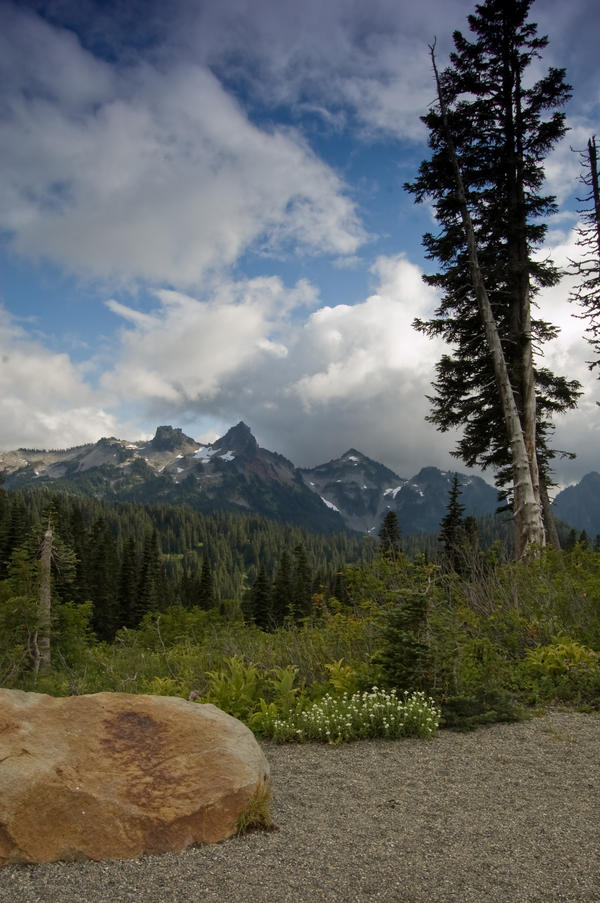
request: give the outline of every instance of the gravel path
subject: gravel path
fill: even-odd
[[[491,726],[466,735],[442,731],[433,741],[361,742],[338,747],[319,745],[264,746],[272,771],[276,833],[254,833],[216,845],[190,849],[186,853],[119,862],[10,866],[0,870],[0,900],[7,903],[85,903],[281,903],[288,901],[324,901],[328,903],[377,900],[398,903],[600,903],[600,716],[554,711],[524,723]]]

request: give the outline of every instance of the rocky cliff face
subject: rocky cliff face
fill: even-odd
[[[571,526],[581,531],[585,530],[591,540],[600,533],[600,473],[592,472],[582,478],[578,484],[566,488],[557,495],[553,505],[554,512],[557,517]]]
[[[377,532],[387,511],[393,510],[397,513],[401,529],[407,534],[429,533],[436,532],[445,513],[454,474],[431,467],[423,468],[413,479],[405,479],[354,449],[350,450],[340,457],[318,467],[301,471],[305,482],[339,513],[350,528],[364,532]],[[465,513],[474,516],[494,513],[497,507],[497,491],[479,477],[460,475],[461,503],[465,505]]]
[[[172,426],[159,426],[152,441],[131,442],[110,437],[94,443],[63,451],[20,450],[0,455],[0,470],[9,489],[49,483],[53,488],[84,493],[107,499],[137,501],[149,503],[187,504],[201,511],[229,510],[255,513],[296,524],[318,532],[344,530],[344,519],[306,486],[294,464],[282,456],[260,447],[246,424],[240,422],[214,443],[205,445],[197,442]]]
[[[360,532],[371,532],[379,528],[384,515],[393,506],[396,495],[407,482],[392,471],[364,455],[355,449],[351,449],[339,458],[311,469],[305,469],[301,471],[303,479],[308,487],[319,494],[323,501],[342,516],[347,527]]]

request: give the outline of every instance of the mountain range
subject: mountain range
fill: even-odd
[[[248,426],[241,421],[213,444],[201,444],[172,426],[159,426],[152,440],[133,442],[112,438],[64,450],[20,449],[0,454],[0,470],[7,490],[45,484],[58,489],[114,500],[132,500],[146,503],[187,504],[203,512],[226,510],[260,514],[299,525],[317,532],[331,532],[345,529],[376,534],[387,511],[395,510],[404,535],[435,533],[446,511],[454,473],[424,466],[412,479],[405,479],[353,448],[340,457],[315,467],[300,469],[282,455],[260,447]],[[560,492],[554,504],[558,516],[580,530],[585,529],[591,537],[600,531],[600,475],[592,472],[578,485]],[[465,514],[477,517],[495,513],[498,503],[496,489],[477,476],[458,474]]]

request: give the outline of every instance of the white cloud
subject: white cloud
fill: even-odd
[[[86,366],[75,367],[65,354],[55,355],[6,316],[2,319],[0,385],[4,448],[20,445],[62,447],[108,435],[132,436],[151,433],[159,422],[176,423],[204,441],[212,440],[240,418],[249,423],[261,443],[288,456],[298,465],[309,466],[338,455],[353,445],[408,478],[425,465],[460,467],[448,454],[457,437],[440,434],[425,420],[433,368],[445,346],[412,330],[414,316],[428,317],[435,305],[435,293],[421,281],[421,270],[402,256],[380,257],[373,268],[374,290],[363,302],[301,311],[316,302],[315,288],[305,282],[289,289],[277,278],[220,283],[207,301],[172,291],[157,292],[157,308],[146,314],[113,300],[108,305],[124,324],[114,345],[114,365],[100,377],[102,391],[94,391],[85,380]],[[559,419],[555,447],[579,450],[577,462],[558,463],[558,477],[563,485],[600,466],[596,458],[600,420],[595,403],[597,384],[586,369],[586,347],[581,338],[581,321],[572,319],[564,285],[546,291],[540,299],[541,315],[562,325],[562,337],[547,345],[546,362],[554,371],[584,381],[587,393],[578,411]],[[551,248],[558,262],[570,255],[573,244]],[[125,423],[135,410],[135,426]]]
[[[141,314],[114,301],[109,302],[110,309],[130,321],[131,328],[121,331],[121,346],[114,369],[103,376],[103,385],[112,391],[123,391],[128,397],[164,402],[180,408],[201,404],[216,397],[231,379],[258,359],[268,365],[275,359],[284,359],[288,353],[285,344],[276,340],[287,312],[313,294],[305,282],[288,292],[278,278],[256,278],[241,284],[223,283],[210,300],[202,301],[174,291],[160,291],[156,293],[160,306],[151,314]]]
[[[0,421],[2,425],[1,448],[7,450],[20,446],[54,448],[61,448],[87,441],[95,440],[101,435],[112,435],[117,427],[115,418],[102,404],[108,400],[102,398],[86,384],[82,370],[72,364],[67,354],[50,352],[40,341],[31,339],[25,330],[0,307]]]
[[[580,381],[583,391],[577,409],[555,419],[556,431],[552,443],[553,447],[578,453],[574,461],[556,461],[556,475],[561,486],[578,481],[582,476],[591,471],[600,469],[600,458],[598,451],[600,444],[600,411],[595,402],[600,399],[600,387],[596,373],[590,372],[587,362],[591,356],[591,348],[584,338],[585,323],[575,315],[581,312],[577,305],[569,302],[569,297],[577,281],[574,275],[565,275],[557,285],[541,291],[538,299],[539,307],[538,315],[559,327],[560,331],[558,338],[547,343],[544,347],[544,364],[556,374]],[[550,257],[557,266],[564,270],[569,269],[570,262],[579,258],[580,252],[576,244],[577,236],[575,229],[563,236],[557,234],[555,243],[549,244],[538,253],[541,258]]]
[[[304,373],[293,387],[307,411],[314,406],[339,402],[355,405],[397,392],[400,384],[402,393],[407,395],[417,387],[422,390],[425,378],[429,381],[439,346],[413,331],[411,323],[414,317],[433,307],[435,294],[422,283],[420,269],[400,256],[395,258],[380,258],[372,268],[379,281],[378,291],[361,304],[349,306],[324,307],[311,315],[296,351],[306,365],[307,359],[313,362],[312,372]]]
[[[353,254],[365,237],[340,177],[314,155],[298,133],[282,127],[262,129],[251,123],[241,106],[230,96],[210,70],[200,63],[171,61],[164,70],[148,63],[110,69],[80,47],[71,33],[45,24],[32,15],[10,8],[6,15],[11,29],[0,46],[0,59],[10,40],[28,57],[41,43],[47,49],[44,60],[63,59],[60,66],[37,64],[32,69],[5,63],[3,74],[5,98],[0,149],[9,178],[3,181],[0,209],[7,211],[0,224],[13,235],[13,249],[28,257],[50,259],[72,271],[127,280],[140,279],[186,287],[199,283],[208,270],[230,265],[250,246],[268,251],[291,247],[306,253]],[[72,89],[69,77],[81,87]]]
[[[188,3],[181,21],[174,24],[179,43],[193,53],[201,53],[210,64],[219,68],[224,59],[243,78],[254,96],[270,106],[287,105],[298,115],[309,112],[322,117],[323,123],[336,131],[351,120],[367,133],[375,131],[413,140],[423,138],[423,127],[418,119],[434,96],[428,45],[438,34],[440,55],[449,48],[452,29],[462,26],[473,5],[465,0],[445,0],[444,4],[430,0],[416,4],[407,0],[373,0],[367,5],[339,0],[306,0],[301,4],[277,0],[230,0],[218,4]]]
[[[308,297],[314,305],[314,289],[305,283],[290,289],[274,278],[222,284],[208,302],[172,292],[158,292],[159,307],[151,314],[139,317],[129,309],[111,302],[111,309],[128,319],[114,368],[103,377],[104,387],[144,406],[146,417],[195,424],[210,414],[227,426],[242,417],[252,426],[261,442],[291,457],[297,464],[313,464],[354,444],[376,457],[387,453],[386,463],[408,474],[435,459],[448,465],[447,449],[450,441],[424,422],[430,378],[442,346],[412,331],[412,318],[430,313],[436,296],[421,280],[419,268],[400,256],[378,259],[373,268],[375,291],[361,304],[319,308],[302,319],[300,304]]]

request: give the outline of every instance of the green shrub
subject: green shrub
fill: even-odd
[[[524,717],[524,711],[513,694],[502,688],[486,689],[479,687],[474,689],[470,695],[464,694],[448,697],[442,700],[440,727],[463,732],[471,731],[482,725],[504,722],[512,722],[520,720]]]
[[[256,665],[252,664],[247,665],[240,658],[232,657],[225,660],[226,668],[208,672],[209,688],[206,697],[203,701],[212,703],[234,717],[247,722],[253,713],[258,709],[263,693],[261,675]]]
[[[532,702],[548,702],[557,701],[574,703],[587,702],[598,702],[600,698],[600,656],[593,650],[566,636],[561,636],[555,643],[544,645],[528,651],[522,664],[521,670],[525,692],[530,693]]]

